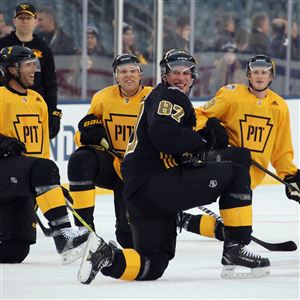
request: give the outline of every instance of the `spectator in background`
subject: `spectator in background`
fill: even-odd
[[[287,49],[289,42],[288,35],[287,37],[288,25],[287,20],[283,18],[275,18],[272,22],[272,48],[273,56],[282,59],[286,59]],[[300,60],[300,41],[297,23],[293,20],[291,30],[291,60]]]
[[[124,22],[123,25],[123,34],[122,38],[123,44],[123,53],[133,54],[133,55],[137,56],[141,63],[142,64],[146,64],[148,63],[143,54],[139,52],[136,48],[135,43],[135,34],[132,26]]]
[[[274,58],[280,58],[284,59],[286,56],[286,49],[287,45],[286,34],[286,21],[281,18],[277,18],[272,20],[271,26],[272,36],[271,46],[272,50],[272,54]]]
[[[11,25],[7,24],[6,24],[4,12],[0,10],[0,38],[1,38],[9,34],[14,29]]]
[[[246,84],[247,82],[242,65],[237,56],[237,45],[234,43],[227,42],[221,49],[223,53],[220,59],[216,60],[214,64],[215,68],[212,73],[211,80],[209,84],[214,93],[223,86],[234,83],[239,83]]]
[[[58,133],[60,128],[61,109],[57,109],[57,80],[53,55],[50,49],[44,41],[36,35],[33,32],[36,26],[36,10],[34,6],[28,3],[21,3],[16,8],[14,14],[14,24],[17,31],[13,31],[8,35],[0,39],[0,50],[5,47],[20,45],[32,49],[39,60],[41,68],[41,71],[35,74],[34,85],[29,88],[36,91],[42,95],[48,106],[50,138],[54,138]]]
[[[2,28],[6,25],[4,13],[1,9],[0,12],[0,36],[2,33]]]
[[[216,23],[217,30],[218,34],[215,42],[213,45],[212,50],[219,52],[224,52],[224,48],[228,44],[235,44],[236,51],[240,52],[244,52],[247,47],[248,43],[249,35],[246,29],[238,26],[236,21],[232,14],[228,13],[223,13],[218,19]]]
[[[237,27],[236,29],[235,40],[237,47],[238,52],[243,53],[241,52],[245,52],[248,46],[249,37],[249,33],[245,28],[241,27]]]
[[[73,40],[69,35],[64,32],[62,28],[58,27],[55,18],[55,13],[52,7],[45,7],[38,10],[37,21],[38,34],[47,44],[55,55],[64,55],[62,54],[68,55],[75,54],[78,52],[75,44]]]
[[[253,54],[262,53],[268,55],[272,54],[270,37],[269,36],[270,26],[269,17],[265,14],[256,14],[252,19],[252,27],[251,32],[249,38],[249,42],[247,50],[248,53],[255,53]]]
[[[87,48],[87,65],[88,75],[87,82],[87,92],[88,96],[92,96],[98,89],[101,80],[101,84],[105,84],[105,81],[99,79],[99,74],[97,77],[97,71],[103,71],[103,62],[102,58],[112,59],[112,53],[110,54],[102,45],[98,30],[95,26],[91,25],[87,25],[87,38],[86,42]],[[81,85],[81,60],[75,55],[70,68],[70,73],[66,78],[69,85],[77,87]]]
[[[88,25],[87,28],[87,54],[90,56],[96,55],[101,56],[112,57],[112,56],[103,46],[100,40],[98,29],[96,27],[92,25]]]
[[[174,29],[168,30],[168,34],[164,37],[164,51],[165,53],[171,49],[177,48],[178,49],[183,49],[187,51],[189,51],[189,45],[191,30],[190,24],[189,17],[185,16],[182,16],[177,19],[175,31],[174,33]]]
[[[6,24],[8,25],[3,26],[2,31],[0,38],[8,35],[14,30],[14,27],[10,25]]]
[[[235,44],[235,35],[236,29],[235,22],[231,14],[222,14],[218,20],[217,19],[216,25],[218,32],[218,36],[216,40],[214,45],[213,50],[218,52],[220,51],[224,52],[224,46],[225,48],[228,43],[232,44],[230,45]],[[236,44],[235,47],[236,49]]]
[[[298,26],[297,22],[293,21],[292,23],[291,34],[292,41],[291,46],[291,56],[292,60],[296,60],[299,61],[300,59],[300,39]]]
[[[0,11],[0,37],[6,36],[5,35],[4,33],[3,35],[3,29],[5,25],[6,27],[5,17],[4,13],[1,9]]]

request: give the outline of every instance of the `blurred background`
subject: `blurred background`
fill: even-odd
[[[55,24],[55,34],[47,42],[54,53],[59,85],[59,103],[88,103],[95,92],[113,83],[111,63],[113,58],[119,53],[130,52],[139,56],[143,64],[144,76],[144,84],[153,85],[159,81],[158,62],[166,51],[172,48],[184,48],[192,53],[197,58],[199,75],[193,91],[193,101],[210,99],[221,86],[230,83],[245,83],[245,65],[250,56],[261,53],[269,55],[276,60],[276,75],[271,88],[286,98],[300,98],[300,40],[299,36],[300,18],[300,0],[294,0],[182,0],[70,0],[32,0],[28,2],[34,5],[39,12],[36,33],[46,39],[48,39],[45,18],[52,18]],[[4,35],[12,29],[14,8],[22,1],[1,0],[0,8],[3,18],[0,17],[0,34]],[[60,35],[62,40],[57,40]]]

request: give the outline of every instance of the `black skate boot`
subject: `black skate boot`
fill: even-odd
[[[187,231],[189,231],[188,227],[189,223],[193,216],[194,215],[192,215],[188,213],[182,212],[178,212],[177,215],[176,222],[178,230],[180,233],[184,228]]]
[[[264,258],[249,251],[245,246],[246,245],[233,241],[224,242],[223,255],[221,263],[224,265],[221,276],[223,278],[253,278],[262,277],[270,274],[270,262],[268,258]]]
[[[53,232],[53,236],[57,251],[61,255],[63,264],[69,264],[75,261],[80,258],[83,254],[85,245],[89,235],[89,231],[84,227],[67,227],[65,228],[58,229]]]
[[[97,274],[102,268],[111,266],[114,260],[114,253],[111,247],[101,238],[94,233],[91,233],[86,246],[78,274],[78,281],[84,284],[90,284]]]

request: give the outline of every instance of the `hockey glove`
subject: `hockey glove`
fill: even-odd
[[[26,148],[24,143],[20,141],[15,138],[10,137],[0,136],[0,158],[7,158],[9,157],[21,155],[22,153],[26,153]]]
[[[205,139],[207,143],[206,146],[206,150],[212,150],[213,148],[214,143],[215,145],[216,140],[215,138],[211,133],[206,127],[203,128],[197,131],[198,133],[199,134]]]
[[[52,111],[50,111],[49,116],[49,135],[50,139],[52,139],[56,137],[60,129],[60,123],[62,116],[62,112],[60,109],[56,109]]]
[[[213,117],[207,120],[206,125],[207,130],[209,131],[212,137],[211,138],[212,144],[213,142],[211,149],[213,150],[217,150],[225,148],[227,148],[229,141],[229,137],[224,126],[222,126],[220,122],[217,118]]]
[[[204,152],[201,152],[197,153],[183,153],[180,160],[180,164],[190,168],[195,168],[202,167],[206,162],[206,153]]]
[[[295,175],[287,175],[284,179],[285,181],[293,186],[298,189],[298,191],[295,189],[290,189],[287,185],[286,188],[286,196],[290,199],[294,200],[299,203],[300,203],[300,170],[298,169]]]
[[[83,145],[100,145],[102,138],[106,138],[106,133],[101,121],[98,117],[93,114],[88,114],[80,121],[78,127],[81,134],[80,139],[80,143]]]

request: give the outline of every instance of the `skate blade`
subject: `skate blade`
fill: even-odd
[[[93,280],[95,276],[92,272],[93,271],[93,267],[92,262],[88,259],[91,253],[94,253],[102,242],[97,236],[95,233],[91,233],[86,244],[85,250],[82,259],[77,278],[78,281],[84,284],[88,284]]]
[[[79,259],[83,256],[84,250],[87,243],[87,241],[85,241],[85,242],[74,248],[68,250],[60,254],[62,259],[62,263],[63,265],[67,265],[72,263]]]
[[[229,265],[231,266],[224,266],[222,271],[221,276],[224,279],[244,279],[257,278],[266,276],[270,275],[270,266],[266,267],[254,268],[250,268],[239,266],[235,266]]]

